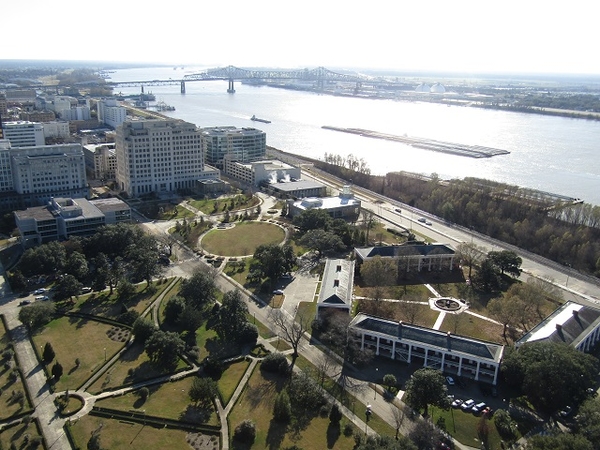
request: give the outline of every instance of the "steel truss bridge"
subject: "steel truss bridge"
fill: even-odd
[[[155,86],[162,85],[180,85],[181,93],[186,93],[186,82],[203,81],[224,80],[228,81],[228,87],[227,92],[231,93],[235,92],[234,81],[251,80],[261,81],[284,80],[298,80],[314,82],[317,89],[322,90],[327,83],[332,82],[347,82],[356,84],[356,89],[359,89],[363,83],[376,83],[375,79],[364,76],[337,73],[329,70],[323,67],[319,67],[314,69],[305,69],[288,71],[266,70],[250,70],[231,66],[226,67],[210,69],[194,74],[186,75],[182,80],[162,80],[119,82],[107,82],[105,86],[120,87]]]

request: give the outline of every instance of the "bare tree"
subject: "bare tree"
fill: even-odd
[[[271,321],[277,328],[279,337],[283,339],[290,344],[293,350],[292,357],[292,362],[290,366],[290,374],[292,371],[296,360],[299,355],[298,351],[299,345],[305,332],[309,329],[311,321],[308,317],[298,313],[295,320],[289,317],[281,309],[272,309],[269,317]]]
[[[393,418],[396,431],[395,439],[398,440],[399,436],[399,432],[404,422],[405,418],[405,412],[403,407],[397,407],[390,403],[390,407],[391,413]]]
[[[471,278],[472,274],[472,267],[478,263],[482,259],[483,255],[482,249],[475,244],[467,242],[463,242],[457,246],[457,254],[460,258],[464,264],[469,266],[469,273],[468,277]]]

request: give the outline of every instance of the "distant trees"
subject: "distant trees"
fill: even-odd
[[[34,304],[21,308],[18,315],[19,320],[31,330],[36,330],[50,322],[53,318],[55,311],[55,306],[53,302],[36,302]]]

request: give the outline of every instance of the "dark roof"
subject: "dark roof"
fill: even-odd
[[[563,343],[576,346],[594,329],[600,324],[600,309],[590,306],[586,306],[571,302],[567,302],[558,308],[517,342],[517,346],[527,342],[539,342],[544,341],[548,342]]]
[[[355,328],[387,335],[396,340],[401,341],[411,341],[432,347],[436,347],[445,351],[459,352],[476,357],[489,360],[498,361],[502,354],[502,345],[470,338],[414,325],[407,324],[400,322],[395,322],[380,318],[360,314],[356,316],[351,325]]]
[[[397,258],[409,256],[452,255],[456,254],[451,248],[443,244],[410,244],[408,245],[380,246],[372,247],[355,248],[356,253],[363,259],[372,258],[376,256],[393,258]]]

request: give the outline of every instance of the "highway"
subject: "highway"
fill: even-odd
[[[575,270],[540,256],[452,223],[431,214],[356,186],[352,186],[353,191],[362,204],[361,206],[374,212],[381,221],[391,225],[411,230],[421,237],[425,236],[427,241],[446,244],[456,249],[459,244],[465,242],[471,242],[480,247],[483,253],[491,251],[511,250],[517,253],[522,259],[523,280],[530,276],[546,280],[562,290],[564,299],[575,301],[579,303],[600,306],[600,280],[582,274]],[[337,195],[341,187],[348,182],[313,169],[308,170],[302,169],[302,176],[323,183],[331,189],[331,195]],[[428,225],[417,220],[422,217],[432,224]],[[397,209],[401,209],[401,213],[397,213]]]

